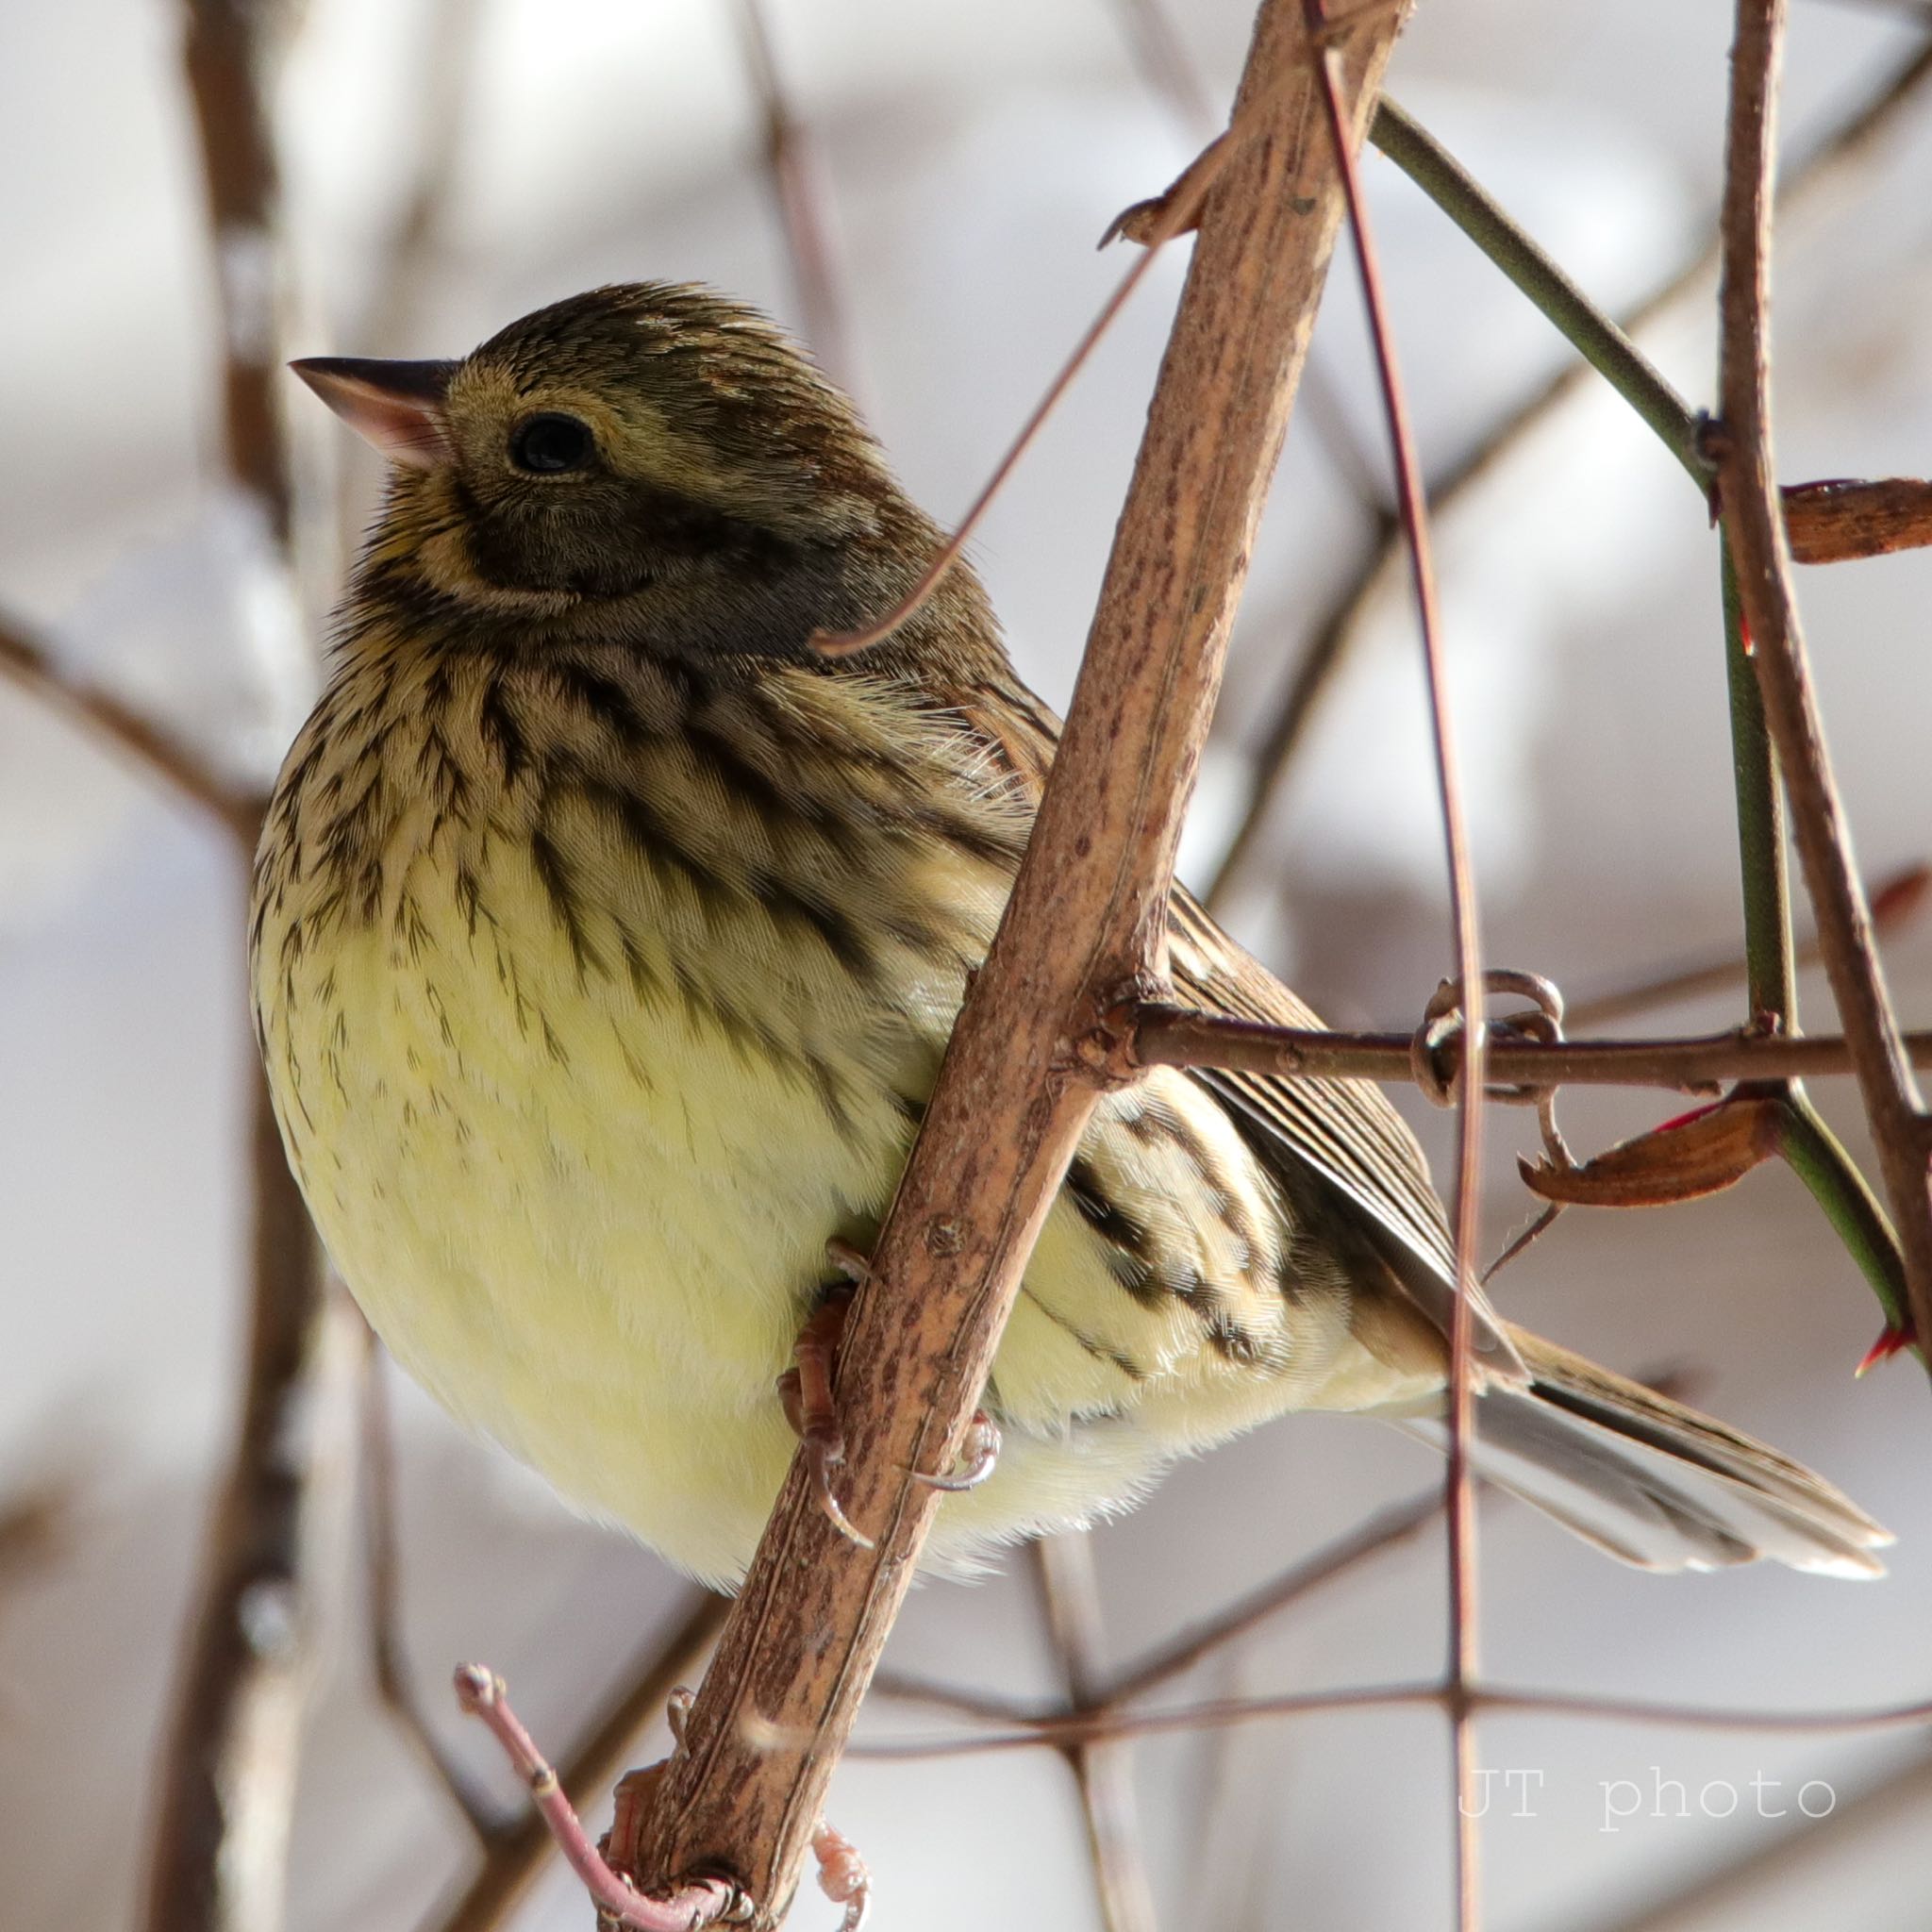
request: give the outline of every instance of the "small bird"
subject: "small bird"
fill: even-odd
[[[328,685],[283,766],[258,855],[250,933],[258,1034],[290,1159],[333,1259],[393,1355],[452,1411],[696,1576],[726,1588],[741,1577],[803,1429],[826,1472],[839,1455],[828,1364],[841,1295],[878,1231],[971,974],[991,943],[1054,752],[1058,723],[1014,675],[983,588],[962,562],[884,643],[840,659],[812,642],[893,609],[942,544],[845,398],[758,313],[703,287],[645,283],[603,289],[537,310],[458,361],[304,360],[294,370],[392,463],[388,494],[341,603]],[[1100,1102],[1044,1227],[983,1399],[1004,1445],[986,1479],[941,1502],[928,1560],[957,1572],[1001,1543],[1126,1507],[1173,1461],[1290,1410],[1352,1410],[1441,1435],[1454,1270],[1446,1223],[1418,1142],[1372,1084],[1158,1069]],[[1805,1571],[1874,1575],[1888,1534],[1832,1486],[1765,1445],[1507,1323],[1476,1303],[1480,1466],[1579,1534],[1632,1564],[1707,1570],[1767,1556]],[[1305,1027],[1311,1013],[1176,890],[1170,966],[1181,1000]]]

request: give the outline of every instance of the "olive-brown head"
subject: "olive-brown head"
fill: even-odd
[[[367,603],[391,594],[453,600],[462,617],[627,636],[660,651],[800,655],[814,629],[861,625],[891,606],[932,554],[939,533],[903,493],[850,403],[769,321],[727,297],[697,286],[642,283],[604,288],[545,308],[514,323],[459,361],[393,362],[322,358],[294,362],[293,371],[394,465],[391,492],[363,559],[356,592]]]

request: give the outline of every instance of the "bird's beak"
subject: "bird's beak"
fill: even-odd
[[[458,366],[454,361],[311,358],[293,361],[289,365],[330,408],[391,462],[427,470],[448,463],[454,456],[443,408],[450,378]]]

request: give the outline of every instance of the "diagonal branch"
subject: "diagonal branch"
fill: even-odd
[[[857,391],[850,316],[833,232],[826,217],[822,168],[816,146],[792,110],[780,73],[762,0],[737,0],[747,75],[759,110],[767,184],[781,225],[807,341],[815,358],[850,393]]]
[[[1256,857],[1261,831],[1276,811],[1309,724],[1337,671],[1363,633],[1366,615],[1374,598],[1393,578],[1401,560],[1399,527],[1391,520],[1314,631],[1281,706],[1261,741],[1241,819],[1206,895],[1210,908],[1220,912]],[[1777,197],[1781,208],[1792,209],[1820,198],[1862,164],[1932,82],[1932,42],[1914,52],[1848,119],[1792,168]],[[1585,358],[1563,368],[1496,425],[1482,442],[1435,480],[1428,494],[1438,519],[1476,492],[1591,377],[1594,364]],[[1860,521],[1872,507],[1871,485],[1841,499],[1820,494],[1816,486],[1796,486],[1787,506],[1807,546],[1842,553],[1858,541]],[[1613,325],[1624,339],[1637,336],[1700,287],[1717,264],[1715,242],[1700,248]],[[1574,324],[1590,325],[1588,305],[1572,315]]]
[[[210,815],[245,851],[252,846],[258,817],[255,807],[238,798],[192,749],[100,685],[76,681],[58,667],[46,651],[15,624],[0,618],[0,674],[27,694],[60,713],[116,758],[186,802]]]
[[[1341,208],[1337,169],[1321,129],[1298,5],[1270,0],[1258,16],[1241,100],[1267,99],[1270,110],[1210,192],[1060,749],[1001,930],[957,1026],[921,1135],[849,1322],[838,1391],[849,1446],[847,1511],[877,1542],[861,1551],[831,1528],[795,1464],[639,1841],[612,1849],[650,1890],[690,1873],[723,1871],[738,1881],[768,1925],[788,1903],[834,1768],[915,1565],[937,1499],[910,1473],[944,1467],[960,1445],[1031,1248],[1106,1075],[1106,1052],[1082,1056],[1106,1010],[1161,973],[1172,863],[1261,502],[1278,451]],[[1358,15],[1346,69],[1356,140],[1406,8],[1397,0]]]
[[[1789,792],[1795,837],[1828,974],[1876,1144],[1880,1168],[1904,1252],[1907,1301],[1920,1339],[1932,1337],[1932,1193],[1928,1193],[1926,1123],[1879,965],[1865,896],[1853,860],[1850,832],[1830,764],[1800,625],[1774,463],[1769,400],[1769,313],[1771,205],[1775,149],[1775,79],[1784,13],[1783,0],[1740,0],[1734,49],[1723,222],[1720,385],[1723,433],[1714,440],[1727,540],[1768,723]]]

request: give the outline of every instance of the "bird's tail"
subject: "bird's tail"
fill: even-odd
[[[1474,1464],[1481,1474],[1623,1560],[1656,1571],[1707,1570],[1769,1557],[1801,1571],[1851,1578],[1881,1575],[1885,1565],[1871,1553],[1894,1539],[1830,1483],[1749,1436],[1519,1328],[1509,1335],[1530,1374],[1526,1385],[1490,1384],[1479,1400]],[[1422,1431],[1440,1442],[1442,1425],[1437,1422]]]

